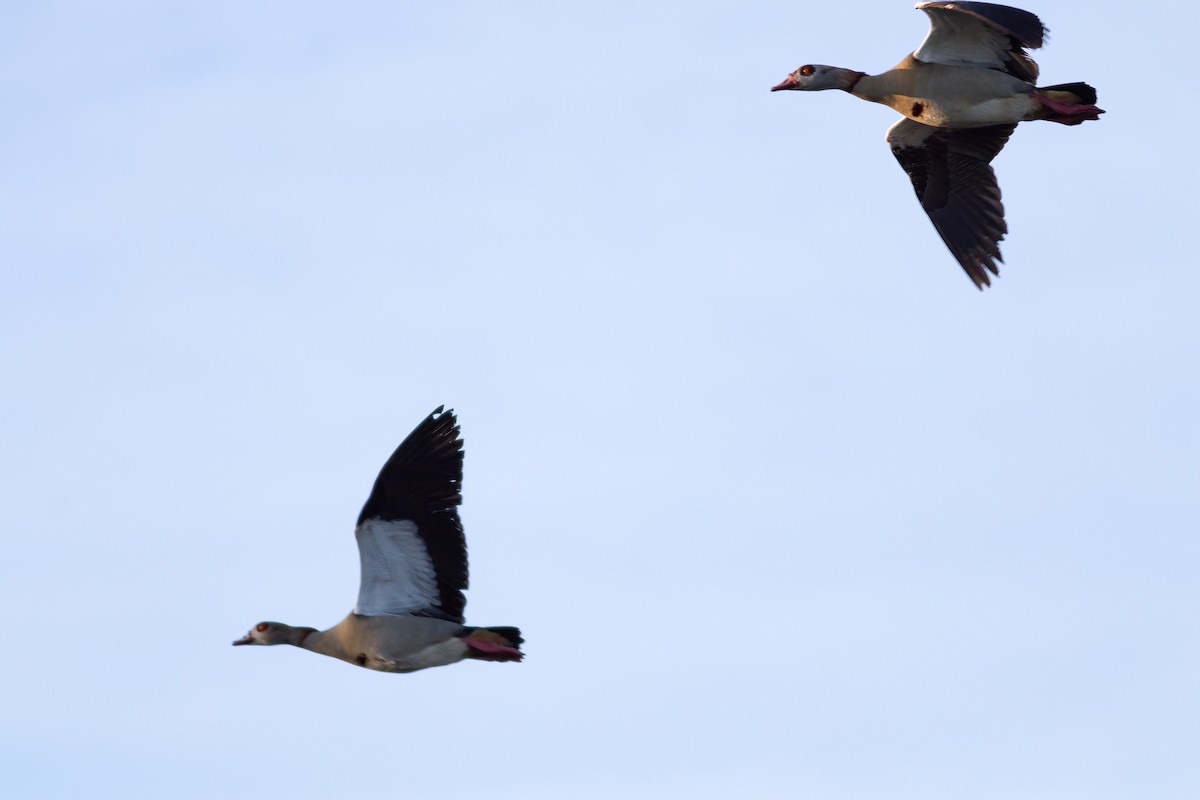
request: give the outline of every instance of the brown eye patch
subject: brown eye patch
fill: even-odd
[[[257,632],[264,632],[268,627],[266,623],[259,623],[256,627]]]
[[[806,77],[812,75],[815,71],[813,65],[804,65],[799,70],[799,74]]]

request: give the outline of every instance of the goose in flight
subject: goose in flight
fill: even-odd
[[[998,244],[1007,232],[1000,190],[990,164],[1021,121],[1046,120],[1072,126],[1099,118],[1096,90],[1084,82],[1037,87],[1038,67],[1025,50],[1041,48],[1047,30],[1033,13],[985,2],[920,2],[915,7],[929,14],[931,29],[918,49],[889,71],[876,75],[818,64],[801,65],[771,91],[840,89],[863,99],[889,106],[904,116],[887,131],[887,143],[909,177],[919,201],[948,248],[979,290],[990,284],[989,272],[999,276],[997,262],[1003,262]]]
[[[520,630],[514,627],[467,627],[463,617],[468,576],[466,543],[457,508],[461,501],[463,447],[454,413],[440,407],[418,425],[386,461],[359,516],[356,533],[361,565],[361,580],[356,608],[343,620],[326,631],[268,621],[260,622],[233,645],[265,645],[288,644],[381,672],[407,672],[454,663],[466,658],[490,661],[522,661]]]

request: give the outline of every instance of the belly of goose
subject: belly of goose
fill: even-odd
[[[430,646],[401,658],[391,658],[380,656],[370,658],[365,666],[379,671],[405,673],[455,663],[465,658],[469,648],[461,638],[456,637]]]
[[[995,98],[972,103],[944,102],[912,97],[896,96],[890,106],[911,120],[936,127],[956,128],[982,127],[1017,122],[1029,118],[1038,105],[1029,94],[1021,94],[1004,98]]]

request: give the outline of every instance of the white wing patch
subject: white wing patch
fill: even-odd
[[[886,135],[886,140],[891,149],[904,148],[924,147],[927,139],[937,130],[933,127],[912,121],[907,118],[902,118],[889,128]]]
[[[963,12],[933,8],[922,8],[930,17],[931,28],[925,39],[913,55],[918,61],[954,66],[966,66],[990,68],[1003,68],[1010,45],[1009,37],[973,16]]]
[[[388,521],[378,518],[363,520],[355,532],[360,553],[361,571],[360,588],[355,613],[366,616],[403,615],[438,606],[439,598],[435,569],[418,531],[416,523],[410,520]]]

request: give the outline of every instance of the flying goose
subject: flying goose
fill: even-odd
[[[361,578],[357,606],[344,620],[326,631],[268,621],[260,622],[233,646],[289,644],[378,671],[407,672],[454,663],[465,658],[493,661],[520,661],[522,638],[517,627],[467,627],[462,623],[468,577],[465,537],[456,507],[461,503],[463,447],[454,413],[440,407],[418,425],[386,461],[359,516],[356,533],[361,565]]]
[[[1071,126],[1100,118],[1095,89],[1083,82],[1037,88],[1038,67],[1023,48],[1039,49],[1047,32],[1037,15],[1014,8],[983,2],[922,2],[915,6],[929,15],[931,28],[921,46],[892,69],[877,75],[818,64],[801,65],[771,91],[841,89],[865,100],[890,106],[905,117],[887,131],[887,143],[910,178],[919,201],[952,254],[980,290],[990,283],[988,271],[998,276],[997,262],[1003,262],[998,244],[1007,232],[1000,190],[990,164],[1021,121],[1046,120]]]

